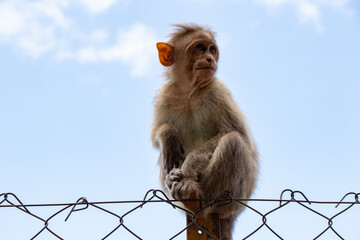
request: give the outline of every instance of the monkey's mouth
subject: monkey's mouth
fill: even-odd
[[[215,71],[215,68],[213,67],[198,67],[200,68],[196,68],[196,70],[210,70]]]

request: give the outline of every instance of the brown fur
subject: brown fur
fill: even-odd
[[[206,201],[201,204],[204,206],[228,191],[233,198],[249,198],[255,188],[258,169],[258,160],[256,146],[250,134],[244,115],[240,112],[229,91],[223,83],[214,76],[215,70],[195,71],[195,66],[207,63],[217,67],[218,53],[211,55],[208,50],[200,52],[190,51],[187,47],[190,43],[199,39],[205,42],[207,49],[216,44],[213,31],[195,24],[190,25],[177,25],[177,31],[172,34],[172,38],[169,42],[174,48],[174,64],[168,68],[166,75],[168,82],[161,88],[156,97],[154,107],[154,120],[152,130],[152,139],[154,146],[160,150],[159,162],[161,170],[160,176],[163,189],[176,199],[181,200],[196,196]],[[242,205],[237,202],[223,206],[215,205],[204,210],[202,214],[219,213],[222,230],[221,239],[230,239],[234,221],[243,209]],[[196,87],[200,84],[205,86]]]

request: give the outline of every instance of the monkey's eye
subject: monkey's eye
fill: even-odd
[[[200,43],[196,45],[195,48],[196,49],[201,51],[204,52],[206,51],[206,46],[202,43]]]
[[[209,49],[209,52],[214,55],[216,54],[216,48],[213,46],[212,45]]]

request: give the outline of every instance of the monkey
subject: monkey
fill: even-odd
[[[215,33],[208,27],[192,23],[172,25],[176,28],[168,42],[158,42],[157,46],[160,63],[166,68],[165,77],[167,81],[156,94],[154,101],[154,113],[151,134],[152,143],[160,152],[159,160],[161,185],[165,192],[176,200],[199,199],[203,207],[222,196],[227,192],[234,198],[249,199],[256,185],[258,172],[258,154],[255,142],[250,132],[245,116],[238,108],[230,92],[223,82],[216,77],[217,65],[219,58],[219,51],[215,39]],[[219,213],[222,240],[231,240],[234,222],[244,208],[242,204],[234,202],[229,204],[219,203],[203,209],[200,214],[206,216],[212,213]],[[187,209],[194,213],[201,209],[200,203],[190,203],[184,204]]]

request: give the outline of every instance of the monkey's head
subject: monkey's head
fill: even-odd
[[[174,25],[178,29],[171,35],[172,37],[168,43],[161,42],[157,43],[157,47],[159,54],[160,63],[164,66],[169,67],[170,77],[172,81],[180,81],[185,86],[189,86],[189,98],[197,90],[208,86],[215,75],[217,68],[217,62],[219,58],[219,53],[214,36],[213,32],[206,28],[195,24],[188,25]]]

